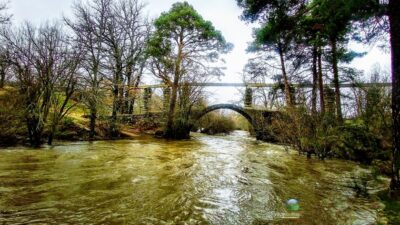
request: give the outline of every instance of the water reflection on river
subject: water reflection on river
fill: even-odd
[[[236,132],[229,136],[208,136],[195,134],[193,140],[183,141],[166,141],[145,137],[133,140],[66,143],[39,150],[31,150],[27,148],[16,148],[0,150],[0,224],[41,224],[45,223],[58,224],[374,224],[380,204],[372,197],[357,196],[354,186],[361,183],[360,179],[371,179],[371,172],[353,163],[341,161],[328,161],[308,160],[292,152],[288,153],[282,147],[256,141],[243,132]],[[287,212],[284,202],[290,198],[300,199],[301,208],[298,219],[285,218],[294,215]],[[367,183],[370,188],[378,189],[387,184],[373,181]]]

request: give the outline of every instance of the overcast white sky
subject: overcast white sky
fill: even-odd
[[[235,47],[232,52],[225,56],[227,70],[225,72],[226,76],[221,79],[221,82],[241,82],[241,72],[249,57],[246,53],[247,43],[252,40],[252,27],[239,19],[241,13],[241,9],[237,7],[235,0],[187,0],[206,20],[210,20],[222,33],[229,42],[233,43]],[[10,0],[9,11],[13,16],[13,22],[17,24],[23,21],[27,20],[37,24],[47,20],[57,20],[63,15],[67,16],[71,15],[70,7],[75,0]],[[383,69],[389,69],[390,61],[389,55],[384,53],[375,47],[365,46],[357,46],[355,50],[369,51],[369,54],[361,59],[357,59],[351,64],[356,68],[364,70],[368,72],[374,64],[379,63]],[[209,88],[208,91],[215,93],[214,97],[210,99],[213,103],[220,102],[230,102],[240,99],[238,92],[235,88]],[[146,9],[150,18],[156,18],[161,12],[169,10],[172,4],[179,0],[143,0],[147,5]]]

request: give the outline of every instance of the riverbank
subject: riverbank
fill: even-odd
[[[144,127],[140,124],[133,125],[121,124],[118,127],[119,132],[116,136],[111,138],[109,134],[107,121],[98,120],[96,127],[96,135],[92,138],[89,137],[90,130],[89,125],[89,120],[83,115],[85,113],[73,111],[61,121],[54,136],[54,141],[70,141],[74,142],[83,141],[89,141],[112,140],[135,138],[143,134],[154,135],[158,128],[148,128]],[[18,124],[13,130],[0,136],[0,147],[10,147],[19,145],[22,146],[30,146],[25,124]],[[48,137],[47,128],[45,128],[43,135],[43,143]]]

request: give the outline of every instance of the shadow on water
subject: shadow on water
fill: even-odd
[[[370,195],[359,195],[353,184],[364,184],[369,193],[386,187],[386,181],[380,182],[372,178],[371,171],[353,163],[335,160],[324,161],[308,160],[292,152],[285,151],[283,147],[256,141],[243,132],[236,132],[228,136],[210,136],[195,134],[193,140],[179,141],[169,141],[143,137],[133,140],[62,143],[56,146],[33,151],[27,148],[0,150],[0,223],[11,224],[38,223],[105,224],[374,224],[381,204]],[[300,211],[291,213],[286,209],[285,202],[293,197],[300,201]],[[368,182],[357,182],[363,179]]]

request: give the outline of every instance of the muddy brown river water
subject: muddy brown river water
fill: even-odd
[[[40,149],[31,149],[24,147],[0,149],[0,224],[219,224],[223,225],[240,224],[375,224],[382,206],[373,193],[387,186],[387,181],[374,178],[370,169],[348,161],[307,159],[280,146],[259,142],[244,132],[236,132],[228,136],[210,136],[195,134],[191,140],[181,141],[169,141],[143,137],[132,140],[62,143]],[[286,200],[296,198],[300,205],[300,211],[289,211],[286,206]],[[365,190],[371,194],[366,195]]]

